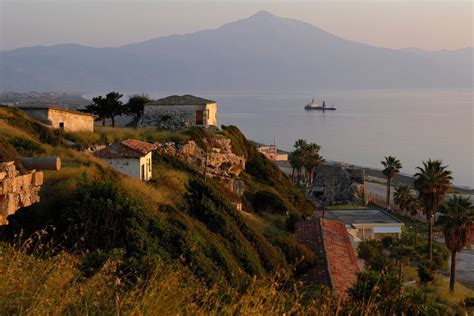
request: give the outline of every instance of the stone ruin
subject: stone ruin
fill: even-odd
[[[244,188],[244,183],[239,177],[240,173],[245,169],[245,161],[244,157],[238,156],[232,152],[231,140],[226,138],[211,138],[209,141],[209,153],[207,159],[207,169],[206,176],[217,180],[226,188],[232,192],[242,195]],[[206,165],[206,152],[193,141],[188,141],[185,145],[181,145],[173,142],[155,143],[158,152],[170,155],[186,161],[196,168],[201,173],[203,173]]]
[[[350,204],[355,205],[367,205],[369,201],[369,195],[366,190],[365,185],[365,173],[363,169],[354,167],[350,167],[344,164],[336,164],[324,163],[319,166],[315,172],[312,186],[310,190],[310,196],[318,205],[322,206]]]
[[[33,170],[23,175],[17,175],[17,171],[13,161],[0,163],[0,225],[8,225],[7,216],[13,214],[20,208],[29,206],[39,201],[39,192],[43,182],[43,172]]]

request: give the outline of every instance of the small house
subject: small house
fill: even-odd
[[[43,123],[53,128],[60,129],[69,132],[86,131],[93,132],[95,116],[90,114],[84,113],[78,111],[53,107],[47,106],[49,107],[19,107],[30,116]]]
[[[346,226],[346,228],[351,238],[355,245],[360,241],[374,239],[381,239],[387,236],[390,236],[400,238],[404,224],[399,220],[385,211],[378,209],[338,209],[336,210],[327,210],[325,213],[327,218],[342,221]]]
[[[144,112],[138,124],[139,127],[156,127],[166,129],[176,129],[194,126],[213,127],[217,126],[217,103],[214,101],[190,95],[174,95],[164,98],[149,102],[145,105]]]
[[[131,177],[145,181],[152,179],[152,153],[156,148],[156,145],[132,139],[129,139],[124,141],[116,143],[94,152],[94,156],[98,157],[106,161],[113,168]]]

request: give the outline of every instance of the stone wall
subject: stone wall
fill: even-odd
[[[94,129],[94,118],[93,116],[80,113],[73,111],[64,110],[52,108],[24,108],[23,110],[29,115],[38,120],[54,128],[62,128],[66,131],[70,132],[83,131],[88,131],[92,132]]]
[[[0,225],[8,224],[7,217],[8,216],[14,213],[20,208],[29,206],[34,203],[39,202],[39,196],[38,194],[43,183],[43,172],[32,171],[26,174],[17,176],[17,171],[14,162],[6,162],[4,163],[0,163]]]
[[[226,138],[214,138],[210,140],[209,148],[209,153],[207,159],[207,169],[206,176],[217,180],[227,189],[238,194],[243,194],[244,186],[243,182],[239,177],[240,173],[245,169],[245,158],[234,154],[232,150],[231,140]],[[156,143],[158,152],[170,155],[186,161],[195,167],[201,173],[203,173],[206,165],[206,152],[193,141],[190,141],[182,146],[173,142],[160,143]]]
[[[334,164],[326,163],[321,165],[316,169],[310,194],[318,205],[332,205],[351,204],[366,205],[369,200],[369,196],[365,188],[365,174],[363,169],[350,167],[343,164]]]
[[[208,126],[217,126],[217,105],[214,103],[206,105],[149,105],[145,106],[144,113],[139,122],[138,123],[138,127],[155,127],[163,129],[179,129],[197,125]],[[203,115],[203,124],[197,124],[196,120],[197,118],[196,111],[202,111]]]

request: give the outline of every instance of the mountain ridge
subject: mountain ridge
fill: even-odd
[[[344,39],[309,23],[293,19],[277,17],[265,11],[261,11],[249,17],[225,24],[217,28],[180,35],[172,35],[114,47],[91,47],[78,44],[62,44],[50,46],[38,46],[0,52],[0,70],[4,74],[0,89],[7,90],[83,90],[94,91],[106,89],[153,89],[186,90],[215,89],[240,90],[244,89],[295,88],[311,89],[317,88],[459,88],[472,86],[472,60],[469,48],[452,51],[427,52],[416,49],[390,49]]]

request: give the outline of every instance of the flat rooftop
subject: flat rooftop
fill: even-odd
[[[389,214],[381,210],[377,209],[343,209],[339,210],[326,210],[325,213],[328,219],[340,220],[346,224],[402,224],[402,222],[397,219]]]

